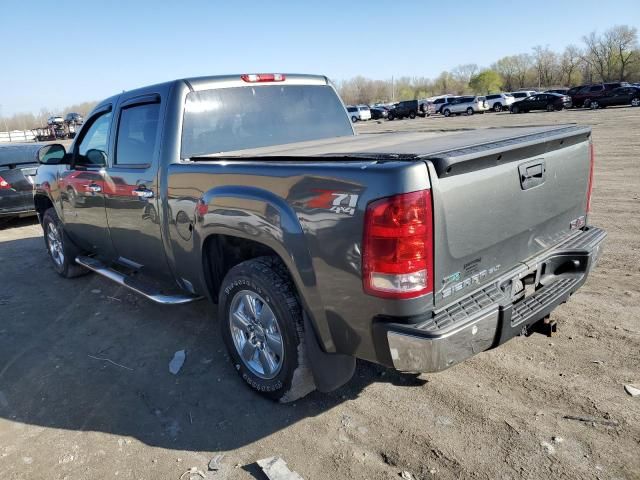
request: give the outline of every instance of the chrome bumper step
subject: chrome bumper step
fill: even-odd
[[[202,297],[184,293],[174,294],[166,294],[152,286],[132,276],[126,275],[108,267],[98,260],[94,258],[83,256],[78,256],[75,260],[78,264],[131,290],[145,297],[153,302],[165,305],[179,305],[189,303],[204,298]]]

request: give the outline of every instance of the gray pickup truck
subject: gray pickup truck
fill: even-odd
[[[451,134],[408,133],[356,135],[342,102],[325,76],[251,74],[177,80],[120,94],[101,102],[87,119],[68,152],[60,145],[48,145],[38,150],[39,167],[35,182],[35,204],[54,269],[65,278],[94,271],[161,304],[176,305],[207,297],[217,306],[220,331],[237,372],[251,388],[283,403],[299,398],[313,390],[332,391],[352,378],[356,357],[407,372],[437,372],[539,327],[554,328],[548,315],[583,284],[601,252],[605,232],[587,224],[594,166],[590,128],[572,125],[545,127],[487,129]]]

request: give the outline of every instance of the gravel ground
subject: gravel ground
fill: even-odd
[[[262,478],[255,461],[277,454],[306,479],[394,479],[406,471],[414,478],[479,478],[484,479],[537,478],[640,478],[640,399],[626,395],[623,385],[640,382],[640,172],[637,155],[640,144],[640,108],[613,108],[605,110],[421,119],[357,125],[359,131],[418,130],[430,131],[573,122],[593,125],[597,159],[591,223],[605,228],[609,235],[602,261],[583,288],[553,314],[560,327],[554,338],[537,335],[512,341],[439,374],[411,376],[361,362],[351,383],[328,396],[315,393],[291,406],[276,405],[249,392],[233,371],[218,335],[214,309],[205,302],[181,307],[159,307],[95,275],[69,280],[60,279],[49,265],[38,224],[25,218],[0,231],[0,479],[176,479],[192,466],[205,471],[211,457],[224,452],[222,471],[207,478],[251,479]],[[186,348],[186,361],[178,376],[171,375],[167,367],[175,351]],[[565,415],[587,416],[610,421],[617,425],[566,420]]]

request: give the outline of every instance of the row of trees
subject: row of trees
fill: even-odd
[[[584,83],[615,81],[640,81],[640,51],[637,28],[619,24],[600,34],[593,32],[583,37],[581,46],[569,45],[561,52],[555,52],[547,46],[535,46],[531,52],[503,57],[487,68],[481,68],[475,64],[460,65],[450,71],[443,71],[436,79],[402,77],[391,80],[372,80],[359,76],[336,84],[345,102],[349,104],[365,104],[422,98],[443,94],[486,94],[492,92],[531,88],[535,89],[578,85]]]
[[[54,115],[61,115],[60,111],[52,111],[46,108],[42,108],[38,114],[28,113],[19,113],[7,118],[0,118],[0,131],[27,130],[45,126],[47,125],[47,119]],[[85,116],[93,109],[97,102],[85,102],[69,106],[62,111],[63,118],[68,113],[74,112]]]

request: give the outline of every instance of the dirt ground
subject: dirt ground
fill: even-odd
[[[640,478],[640,398],[629,397],[622,386],[640,381],[640,108],[613,108],[605,110],[420,119],[357,125],[359,131],[416,130],[431,131],[513,125],[576,122],[593,126],[597,158],[591,223],[605,228],[609,234],[602,261],[583,288],[553,314],[560,328],[552,339],[539,335],[515,339],[440,374],[407,376],[361,362],[351,383],[330,395],[315,393],[291,406],[273,404],[250,392],[237,377],[225,354],[213,308],[205,302],[179,307],[160,307],[94,275],[64,281],[50,267],[39,227],[33,220],[19,220],[0,232],[0,479],[177,479],[192,466],[205,471],[212,456],[224,452],[221,471],[206,478],[235,479],[263,478],[255,463],[258,459],[279,454],[305,479],[394,479],[406,471],[415,479]],[[185,367],[175,377],[167,369],[175,350],[187,349]],[[618,426],[564,419],[565,415],[588,416],[615,422]]]

